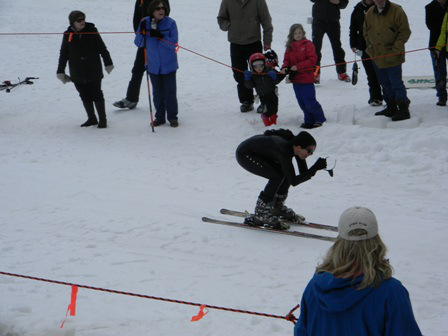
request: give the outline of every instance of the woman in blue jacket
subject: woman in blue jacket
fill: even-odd
[[[176,73],[178,66],[177,55],[176,51],[178,40],[178,32],[176,22],[171,18],[165,15],[168,7],[164,1],[153,1],[148,8],[148,16],[141,21],[140,26],[135,39],[136,46],[140,48],[146,48],[147,68],[153,88],[153,100],[156,110],[155,119],[153,123],[154,126],[165,124],[167,118],[173,128],[178,126],[178,109],[177,96]]]
[[[348,335],[365,336],[394,336],[398,335],[415,336],[422,336],[414,317],[408,292],[401,282],[392,277],[393,270],[386,256],[387,249],[378,234],[378,224],[375,216],[369,209],[362,207],[353,207],[344,211],[339,220],[339,236],[328,252],[323,262],[318,266],[315,274],[307,286],[303,295],[301,303],[301,313],[298,321],[294,329],[294,336],[321,335],[344,336]]]

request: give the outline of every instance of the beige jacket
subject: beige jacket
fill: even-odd
[[[411,34],[407,17],[401,6],[387,1],[384,9],[380,14],[376,6],[372,6],[365,15],[363,33],[367,44],[366,51],[374,60],[378,68],[385,68],[397,66],[405,62],[405,44],[408,40]]]
[[[244,45],[253,43],[262,40],[260,25],[263,27],[263,44],[270,46],[272,41],[273,28],[272,23],[272,19],[270,15],[266,0],[222,0],[217,19],[221,30],[228,31],[228,41],[232,43]]]

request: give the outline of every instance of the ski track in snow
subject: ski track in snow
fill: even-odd
[[[225,218],[218,209],[252,210],[265,181],[244,171],[234,160],[234,151],[241,140],[265,130],[257,113],[240,114],[231,69],[180,49],[179,54],[178,89],[180,128],[158,127],[155,134],[150,131],[146,79],[142,85],[140,103],[134,111],[116,110],[111,104],[124,96],[135,54],[132,34],[102,35],[116,67],[103,81],[109,125],[107,130],[78,127],[86,118],[74,85],[63,85],[55,78],[61,35],[20,36],[0,36],[1,81],[32,76],[39,77],[35,84],[15,88],[11,93],[0,92],[0,233],[1,271],[34,276],[135,293],[285,316],[297,303],[316,266],[331,243],[201,223],[201,216]],[[409,90],[412,120],[395,123],[373,115],[378,109],[367,105],[368,93],[364,69],[359,61],[359,83],[355,86],[337,81],[334,68],[324,68],[317,94],[329,122],[312,132],[319,144],[311,163],[321,155],[337,161],[334,178],[320,173],[309,182],[291,190],[287,203],[310,220],[335,225],[341,212],[349,206],[363,205],[372,209],[379,219],[381,236],[388,246],[390,259],[398,277],[409,290],[416,318],[424,335],[448,335],[446,292],[447,264],[446,260],[448,172],[448,108],[435,107],[435,90]],[[70,299],[70,287],[0,276],[0,336],[172,335],[181,331],[183,335],[292,335],[292,324],[286,321],[213,310],[199,323],[188,322],[199,308],[88,290],[79,289],[76,317],[68,317],[64,329],[59,329]],[[75,3],[47,0],[37,2],[0,0],[0,32],[64,32],[70,10],[81,9],[101,32],[130,32],[134,2],[110,0],[105,13],[103,4],[82,0]],[[227,37],[215,23],[220,1],[189,1],[171,0],[171,16],[179,23],[180,45],[229,65],[230,61]],[[282,61],[286,36],[292,22],[306,22],[311,13],[311,2],[286,5],[281,0],[268,0],[274,26],[274,47]],[[407,50],[427,47],[428,33],[424,21],[424,1],[399,1],[409,16],[412,33]],[[278,126],[298,132],[303,119],[291,86],[281,82]],[[428,51],[408,54],[402,72],[407,75],[432,75]],[[348,47],[349,20],[355,1],[342,12],[342,40],[348,62],[353,59]],[[322,64],[333,64],[329,41],[325,37]],[[305,25],[308,38],[311,34],[311,25]]]

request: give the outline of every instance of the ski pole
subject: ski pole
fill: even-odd
[[[147,83],[148,95],[150,111],[150,117],[152,132],[155,132],[154,125],[154,121],[152,108],[151,97],[150,89],[149,76],[148,67],[147,54],[146,35],[146,21],[143,21],[145,25],[145,29],[143,30],[144,38],[144,53],[145,63],[146,75]],[[143,0],[142,0],[142,4],[143,4]]]

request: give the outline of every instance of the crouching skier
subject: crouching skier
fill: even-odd
[[[254,136],[242,142],[236,150],[236,160],[245,169],[254,174],[268,179],[268,183],[258,198],[253,217],[246,218],[246,223],[255,226],[267,226],[277,229],[289,229],[289,225],[282,221],[286,221],[304,222],[305,218],[284,205],[288,194],[289,186],[295,186],[309,180],[320,170],[326,169],[327,163],[325,158],[319,158],[312,167],[308,169],[306,159],[313,154],[316,148],[316,140],[307,132],[303,131],[295,136],[289,129],[279,129],[277,130],[268,130],[264,134]],[[292,161],[294,157],[297,162],[300,175],[296,175]]]

